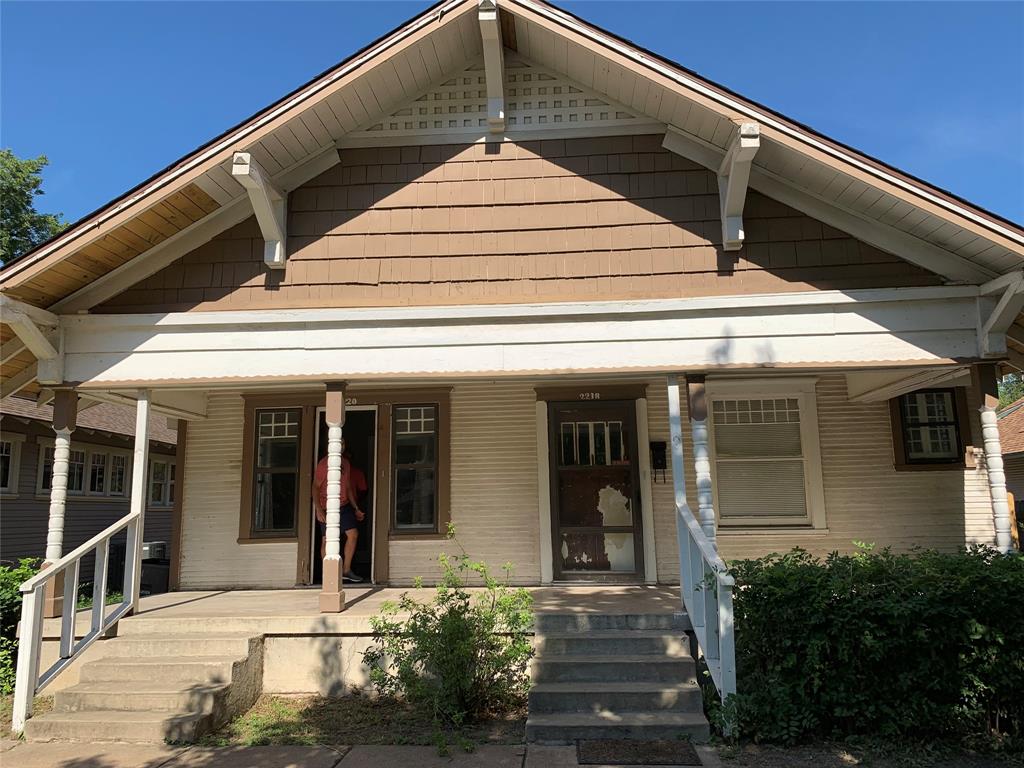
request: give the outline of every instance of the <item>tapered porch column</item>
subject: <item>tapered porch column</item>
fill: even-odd
[[[76,425],[78,395],[72,390],[57,390],[54,397],[52,426],[55,432],[54,452],[51,476],[50,501],[44,567],[61,559],[63,552],[63,538],[65,523],[71,435]],[[44,617],[53,618],[62,616],[63,600],[63,573],[48,583],[44,600]]]
[[[126,595],[130,594],[132,599],[132,612],[137,614],[139,607],[141,576],[142,545],[144,536],[145,513],[147,501],[147,482],[149,447],[149,422],[151,393],[147,390],[140,390],[137,395],[135,432],[131,481],[130,513],[138,515],[138,520],[127,527],[127,546],[126,557],[131,565],[131,571],[126,573],[130,578],[130,582],[124,585]]]
[[[326,503],[325,558],[323,564],[323,580],[320,598],[320,613],[336,613],[344,610],[343,563],[341,552],[341,521],[342,431],[345,418],[344,395],[344,383],[328,383],[326,399],[326,421],[328,429],[327,457],[328,461]]]
[[[713,491],[709,442],[708,414],[705,384],[705,377],[701,375],[686,374],[688,403],[692,434],[698,505],[698,519],[705,534],[717,548],[716,538],[717,526],[713,500]]]
[[[1011,537],[1009,503],[1007,495],[1006,482],[996,411],[998,404],[997,372],[995,364],[981,364],[972,367],[972,384],[981,402],[979,409],[988,480],[990,491],[994,522],[996,546],[1000,552],[1005,553],[1011,550]]]

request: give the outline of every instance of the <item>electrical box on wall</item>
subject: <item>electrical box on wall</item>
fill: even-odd
[[[649,445],[650,447],[650,460],[652,475],[653,482],[664,482],[667,468],[667,443],[664,441],[651,441]]]

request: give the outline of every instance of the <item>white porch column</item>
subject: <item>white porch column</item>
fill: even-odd
[[[76,427],[78,393],[71,390],[59,390],[54,394],[52,426],[55,432],[54,453],[51,477],[50,499],[44,567],[62,558],[66,509],[71,435]],[[61,574],[48,584],[44,600],[43,614],[46,618],[61,617],[63,605],[63,579]]]
[[[998,404],[998,395],[996,367],[993,363],[972,366],[972,383],[981,401],[979,409],[987,472],[993,512],[996,546],[1001,553],[1008,553],[1012,546],[1011,542],[1010,515],[1001,445],[996,412]]]
[[[687,374],[686,378],[688,395],[688,403],[692,434],[698,505],[698,516],[703,532],[717,549],[716,535],[717,524],[713,502],[713,491],[709,445],[709,431],[707,417],[708,412],[704,376]]]
[[[683,450],[683,438],[681,424],[681,404],[678,377],[671,374],[668,378],[668,402],[671,444],[672,471],[675,501],[677,508],[687,508]]]
[[[142,548],[148,491],[149,422],[151,394],[149,390],[140,390],[137,395],[135,432],[131,481],[130,513],[138,515],[138,519],[127,528],[126,571],[125,595],[131,594],[133,614],[138,612],[140,595]]]
[[[336,613],[344,610],[343,563],[341,552],[341,519],[342,433],[345,417],[343,383],[328,383],[326,399],[326,420],[328,429],[326,512],[325,557],[323,564],[323,580],[320,598],[320,613]]]

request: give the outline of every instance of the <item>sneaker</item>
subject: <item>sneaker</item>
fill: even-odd
[[[343,575],[343,581],[347,582],[356,583],[360,583],[364,580],[359,576],[350,571]]]

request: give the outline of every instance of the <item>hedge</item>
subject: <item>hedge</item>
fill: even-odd
[[[899,554],[862,545],[856,555],[831,554],[822,561],[801,550],[729,564],[736,578],[735,609],[738,695],[720,710],[745,739],[788,744],[812,738],[838,738],[856,735],[923,737],[993,734],[1024,736],[1024,557],[979,547],[953,554],[924,551]]]

